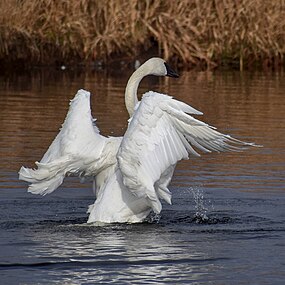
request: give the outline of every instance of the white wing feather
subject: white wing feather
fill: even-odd
[[[130,190],[134,194],[139,198],[143,197],[148,199],[151,206],[156,213],[161,212],[161,204],[158,198],[162,198],[169,203],[171,202],[171,194],[167,187],[173,174],[174,169],[176,164],[179,160],[188,158],[188,153],[199,157],[199,155],[195,148],[204,152],[233,150],[238,150],[251,144],[239,141],[227,135],[220,133],[210,126],[192,117],[189,114],[201,115],[202,113],[188,105],[179,101],[173,99],[169,96],[153,92],[147,92],[143,97],[136,110],[134,115],[130,120],[128,128],[124,136],[117,156],[119,164],[123,177],[123,182]]]
[[[68,113],[60,131],[44,155],[40,162],[36,162],[38,169],[31,169],[22,167],[19,172],[19,178],[31,183],[27,191],[37,194],[45,195],[52,192],[62,183],[65,176],[71,174],[81,174],[93,176],[116,162],[116,155],[121,139],[122,138],[106,138],[100,135],[98,129],[95,124],[91,114],[90,103],[90,93],[84,90],[79,90],[74,98],[70,103],[70,107]]]

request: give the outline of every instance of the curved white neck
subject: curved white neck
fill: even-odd
[[[143,73],[141,68],[140,68],[136,70],[129,79],[126,87],[125,94],[125,104],[128,111],[130,117],[133,115],[134,111],[134,109],[138,101],[137,94],[137,92],[138,86],[143,77],[148,74]]]
[[[164,76],[168,75],[168,72],[172,72],[171,75],[176,77],[179,76],[168,68],[164,60],[160,58],[155,57],[148,60],[137,69],[132,75],[128,81],[127,86],[125,92],[125,104],[129,114],[131,118],[132,117],[136,105],[138,101],[137,94],[138,86],[140,82],[145,76],[150,75],[160,76]]]

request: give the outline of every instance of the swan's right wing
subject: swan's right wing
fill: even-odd
[[[65,176],[72,174],[94,176],[100,171],[116,162],[116,153],[121,140],[120,138],[106,138],[100,135],[98,129],[95,124],[91,114],[90,103],[90,93],[84,90],[79,90],[73,100],[71,101],[68,113],[60,131],[44,155],[40,162],[36,162],[38,169],[33,169],[22,167],[19,172],[19,179],[32,183],[27,190],[35,194],[40,194],[44,195],[52,192],[61,185]]]
[[[122,142],[117,156],[119,164],[123,177],[123,182],[134,195],[148,199],[154,211],[159,213],[161,209],[160,197],[170,203],[171,195],[167,187],[172,175],[176,164],[179,160],[188,158],[188,153],[199,157],[197,150],[205,152],[218,151],[234,151],[250,145],[218,132],[212,127],[192,117],[188,114],[193,114],[200,115],[201,113],[190,106],[165,95],[153,92],[148,92],[143,97],[130,122]]]

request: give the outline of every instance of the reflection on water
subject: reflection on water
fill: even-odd
[[[124,88],[129,74],[92,73],[39,71],[32,75],[25,74],[20,76],[0,77],[0,217],[1,275],[6,284],[18,284],[21,279],[23,284],[59,284],[106,283],[127,284],[168,283],[211,282],[215,284],[225,284],[233,280],[243,283],[249,283],[253,280],[259,284],[282,284],[282,266],[284,254],[285,145],[284,127],[285,123],[285,77],[284,73],[214,72],[184,72],[178,80],[167,78],[148,78],[143,81],[140,91],[154,90],[169,94],[190,104],[204,113],[203,120],[236,137],[263,145],[263,147],[240,153],[209,154],[179,163],[170,187],[173,194],[173,206],[164,205],[161,218],[158,222],[135,225],[114,225],[106,227],[93,227],[85,224],[87,206],[94,201],[90,184],[80,184],[76,178],[69,178],[58,191],[47,197],[38,197],[26,193],[26,184],[18,181],[17,172],[21,165],[34,166],[34,161],[39,160],[53,139],[65,117],[69,102],[80,87],[92,92],[92,112],[103,135],[122,135],[126,129],[128,116],[124,106]]]

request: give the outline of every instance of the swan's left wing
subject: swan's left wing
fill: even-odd
[[[173,99],[169,96],[153,92],[148,92],[143,97],[130,121],[128,128],[123,139],[117,156],[119,164],[123,177],[123,182],[130,190],[134,195],[148,199],[153,210],[158,214],[161,210],[161,204],[158,198],[162,198],[170,203],[171,194],[167,187],[173,173],[175,165],[179,160],[188,158],[188,153],[199,157],[199,155],[195,148],[204,152],[233,150],[238,150],[251,144],[245,143],[218,132],[212,127],[192,117],[189,114],[201,115],[202,113],[188,105],[179,101]]]
[[[116,164],[116,154],[122,138],[107,138],[99,134],[99,131],[95,124],[91,114],[90,103],[90,92],[83,90],[79,90],[70,104],[70,108],[60,131],[44,155],[40,162],[36,162],[37,169],[33,169],[22,167],[19,172],[19,179],[29,182],[30,184],[28,191],[35,194],[45,195],[51,193],[61,185],[66,175],[74,174],[79,175],[94,176],[111,165]]]

